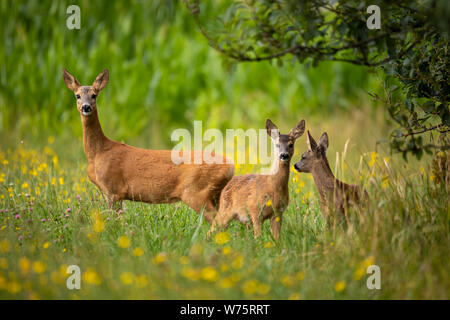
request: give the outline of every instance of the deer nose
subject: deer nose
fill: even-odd
[[[280,159],[284,161],[289,159],[289,154],[287,153],[281,153],[280,155]]]
[[[294,164],[294,168],[298,171],[299,171],[299,169],[297,165],[297,164],[298,163]]]
[[[88,104],[84,104],[81,109],[83,113],[87,113],[87,114],[91,112],[92,110],[91,106]]]

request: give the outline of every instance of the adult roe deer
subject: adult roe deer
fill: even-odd
[[[108,139],[103,132],[98,117],[96,102],[97,95],[106,85],[109,79],[109,72],[105,70],[97,76],[92,86],[82,86],[75,77],[63,68],[63,76],[66,86],[75,93],[78,111],[80,112],[83,131],[83,140],[84,148],[88,161],[87,173],[89,178],[102,192],[106,197],[108,205],[111,209],[115,203],[124,200],[140,201],[150,203],[166,203],[183,201],[199,214],[204,206],[206,221],[211,222],[214,214],[217,210],[220,192],[234,174],[234,165],[227,163],[224,157],[222,164],[188,164],[182,163],[178,165],[172,162],[170,150],[150,150],[137,148]],[[188,151],[193,159],[195,152]]]
[[[303,154],[301,158],[293,167],[299,172],[311,173],[313,177],[316,186],[319,192],[319,200],[321,208],[327,218],[330,218],[331,211],[335,211],[343,214],[348,224],[347,212],[349,205],[357,205],[361,204],[368,199],[368,194],[365,189],[357,185],[350,185],[336,179],[332,172],[327,159],[326,154],[329,145],[328,134],[324,132],[317,143],[310,134],[307,130],[307,138],[308,150]]]
[[[280,134],[277,127],[273,124],[271,120],[267,118],[266,123],[266,129],[268,134],[272,139],[276,146],[275,151],[276,157],[270,174],[261,175],[251,174],[238,176],[234,176],[221,192],[219,209],[208,233],[209,236],[218,227],[226,227],[233,218],[245,223],[249,215],[253,225],[255,238],[260,236],[262,224],[266,219],[270,219],[270,225],[272,234],[275,239],[279,239],[282,222],[282,214],[288,206],[289,200],[289,193],[288,186],[290,171],[290,163],[294,150],[294,142],[304,133],[305,127],[305,121],[301,120],[288,134]]]

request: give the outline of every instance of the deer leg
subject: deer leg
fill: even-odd
[[[280,236],[281,229],[282,223],[282,217],[280,216],[274,216],[276,215],[272,216],[270,220],[270,224],[271,232],[275,240],[278,240]]]
[[[207,221],[211,224],[212,224],[217,213],[217,211],[212,199],[208,199],[205,206],[204,212],[204,216]]]
[[[119,196],[115,195],[106,195],[106,198],[108,209],[117,211],[121,209],[122,209],[122,201],[121,201]]]
[[[200,214],[201,214],[202,210],[204,211],[203,215],[206,221],[210,223],[212,223],[213,222],[216,210],[211,199],[206,198],[201,195],[196,194],[196,195],[187,194],[183,194],[181,198],[181,200],[189,206],[195,211]]]
[[[260,217],[256,214],[252,214],[251,216],[254,232],[254,237],[257,238],[260,236],[261,236],[261,230],[262,222]]]

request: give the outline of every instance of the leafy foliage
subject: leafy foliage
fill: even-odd
[[[281,65],[283,56],[290,55],[296,61],[303,64],[317,66],[320,61],[342,61],[368,67],[381,67],[385,72],[385,87],[387,95],[383,98],[390,115],[400,127],[391,136],[391,146],[405,155],[410,151],[420,158],[424,149],[429,152],[432,148],[449,149],[449,144],[446,134],[449,130],[450,115],[448,106],[449,96],[448,73],[450,69],[449,58],[448,22],[450,17],[450,4],[446,0],[410,1],[326,1],[322,0],[308,1],[297,1],[289,0],[271,1],[235,0],[227,5],[224,13],[213,23],[211,17],[202,15],[199,1],[187,1],[187,5],[211,46],[235,61],[247,61],[278,60]],[[370,15],[366,11],[370,5],[378,5],[381,9],[381,29],[369,30],[366,24]],[[436,142],[425,144],[421,135],[426,132],[437,133],[439,137]],[[401,88],[401,93],[394,98],[390,94],[397,88]],[[205,21],[209,22],[210,26],[204,28]]]
[[[203,120],[204,127],[214,127],[218,129],[260,127],[268,116],[279,122],[297,121],[293,114],[303,116],[319,112],[344,109],[349,110],[355,105],[371,105],[370,101],[362,100],[363,92],[378,85],[374,76],[355,66],[343,63],[325,63],[315,69],[307,69],[301,64],[280,67],[269,63],[239,65],[230,72],[227,64],[222,64],[222,56],[208,46],[188,10],[176,0],[168,1],[132,1],[128,2],[104,0],[54,1],[35,1],[0,1],[0,17],[2,28],[0,40],[4,45],[0,47],[0,78],[0,131],[3,145],[18,137],[27,138],[32,136],[36,143],[50,135],[57,136],[59,140],[75,141],[73,136],[81,136],[81,126],[73,94],[65,87],[60,70],[65,67],[83,84],[90,84],[98,73],[107,67],[110,72],[110,81],[98,98],[99,115],[104,131],[109,137],[144,147],[162,148],[170,145],[170,133],[180,127],[192,129],[193,119]],[[72,4],[79,5],[81,10],[81,30],[66,29],[66,7]],[[202,13],[213,13],[215,3],[209,2],[202,7]]]

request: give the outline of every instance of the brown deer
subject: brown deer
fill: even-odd
[[[80,112],[83,131],[83,140],[84,148],[88,161],[87,173],[89,178],[102,192],[106,197],[108,205],[111,209],[115,203],[121,204],[122,200],[140,201],[148,203],[168,203],[182,201],[199,213],[204,209],[206,221],[211,222],[217,209],[220,192],[234,174],[234,165],[229,164],[224,157],[222,164],[208,164],[204,162],[200,164],[175,164],[172,160],[170,150],[149,150],[137,148],[108,139],[104,134],[100,125],[97,111],[96,100],[99,93],[107,84],[110,75],[106,69],[97,76],[92,86],[82,86],[75,77],[63,68],[63,76],[66,86],[75,93],[78,111]],[[195,153],[188,151],[193,159]],[[205,157],[205,152],[201,151]]]
[[[335,211],[343,214],[348,224],[347,210],[350,205],[357,205],[361,204],[368,199],[368,193],[361,187],[357,185],[350,185],[340,181],[335,178],[331,170],[326,156],[326,152],[329,144],[328,140],[328,136],[326,132],[321,135],[318,143],[313,139],[308,130],[307,137],[308,150],[302,155],[301,160],[296,163],[293,167],[299,172],[304,172],[312,174],[315,184],[319,192],[320,202],[321,208],[328,220],[331,212]]]
[[[262,224],[266,219],[270,219],[270,225],[272,234],[275,239],[279,239],[282,222],[282,214],[288,206],[289,200],[289,193],[288,186],[290,171],[290,163],[294,150],[294,142],[304,133],[305,127],[305,121],[301,120],[288,134],[280,134],[277,127],[273,124],[271,120],[267,118],[266,123],[266,129],[268,134],[272,139],[275,144],[275,152],[276,156],[270,174],[259,175],[253,174],[234,176],[221,192],[219,210],[208,233],[209,236],[215,231],[217,227],[221,228],[226,227],[233,218],[243,222],[251,220],[253,227],[255,237],[260,237]]]

